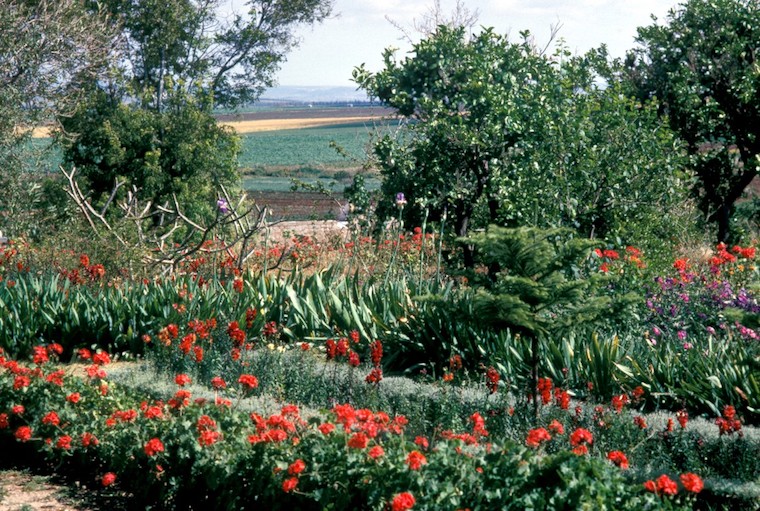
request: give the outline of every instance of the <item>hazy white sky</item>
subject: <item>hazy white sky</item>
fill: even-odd
[[[382,69],[382,51],[391,45],[400,48],[399,55],[403,56],[410,48],[401,39],[401,33],[387,20],[387,16],[405,26],[410,26],[413,19],[421,17],[433,5],[433,0],[335,0],[335,16],[320,25],[300,31],[301,45],[288,56],[277,77],[280,85],[316,86],[321,85],[355,85],[351,81],[351,71],[364,62],[371,71]],[[559,34],[571,50],[580,53],[606,42],[612,57],[623,57],[626,50],[633,47],[637,27],[652,24],[650,16],[654,13],[662,22],[670,9],[679,4],[679,0],[464,0],[465,6],[472,11],[479,10],[480,25],[494,27],[497,33],[509,34],[511,40],[518,41],[520,31],[528,28],[542,47],[548,41],[551,24],[562,23]],[[441,0],[442,12],[450,14],[457,0]]]

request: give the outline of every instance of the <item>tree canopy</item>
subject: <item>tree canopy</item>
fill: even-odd
[[[654,109],[626,98],[603,48],[575,58],[561,47],[551,56],[536,50],[526,32],[521,43],[512,43],[489,28],[469,38],[463,28],[443,27],[413,47],[413,55],[398,61],[391,49],[385,53],[385,70],[372,74],[362,67],[356,69],[354,79],[368,92],[396,110],[407,121],[403,130],[380,137],[374,148],[384,180],[382,190],[388,199],[379,214],[392,215],[394,194],[403,191],[410,205],[404,211],[407,222],[418,226],[427,209],[431,219],[452,218],[455,234],[464,237],[471,228],[495,224],[506,226],[571,227],[587,236],[623,238],[629,244],[640,234],[636,225],[647,225],[648,234],[663,237],[670,219],[668,207],[683,200],[681,151],[671,131],[659,120]],[[472,265],[472,251],[465,246],[465,265]]]
[[[757,0],[690,0],[670,11],[664,24],[656,23],[639,29],[637,40],[641,47],[630,53],[627,60],[628,78],[640,100],[656,99],[671,126],[688,145],[692,165],[699,179],[694,192],[707,219],[718,224],[718,241],[728,240],[730,233],[730,220],[734,205],[757,174],[760,163],[760,138],[757,129],[760,124],[760,5]]]

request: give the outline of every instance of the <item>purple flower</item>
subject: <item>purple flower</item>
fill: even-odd
[[[397,207],[402,208],[407,202],[405,198],[405,196],[403,192],[399,192],[396,194],[395,201]]]
[[[680,341],[686,339],[687,335],[687,332],[683,330],[679,330],[677,334]]]
[[[225,198],[221,198],[219,199],[218,199],[216,204],[218,209],[221,214],[227,214],[229,211],[229,206]]]

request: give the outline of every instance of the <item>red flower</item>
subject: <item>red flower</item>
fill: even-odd
[[[106,365],[111,362],[110,355],[106,352],[101,351],[97,353],[92,356],[93,363],[97,365]]]
[[[612,451],[607,454],[607,459],[617,466],[623,469],[629,469],[629,463],[627,458],[625,454],[621,451]]]
[[[199,433],[198,443],[202,446],[209,446],[219,441],[222,435],[217,431],[206,429]]]
[[[99,443],[98,439],[91,433],[87,432],[86,432],[82,434],[81,438],[81,442],[84,448],[91,446],[89,445],[97,446]]]
[[[101,480],[101,484],[105,487],[110,486],[114,484],[116,480],[116,476],[113,472],[109,472],[105,474],[104,474]]]
[[[235,278],[233,281],[233,287],[236,292],[241,293],[243,292],[243,289],[244,283],[242,278]]]
[[[177,374],[175,378],[175,383],[180,386],[183,387],[186,385],[191,383],[191,378],[186,374]]]
[[[302,459],[298,459],[292,463],[288,468],[288,475],[296,475],[300,474],[304,471],[306,466],[304,461]]]
[[[653,480],[649,480],[645,482],[644,481],[643,485],[646,490],[652,493],[656,493],[657,491],[655,483]]]
[[[42,423],[45,424],[49,424],[54,426],[58,426],[60,423],[60,419],[58,415],[55,411],[52,411],[48,413],[42,418]]]
[[[635,418],[634,416],[634,423],[641,429],[645,429],[648,427],[644,418],[640,416],[636,416]]]
[[[375,340],[370,346],[371,360],[374,367],[379,368],[383,354],[383,347],[381,341]]]
[[[417,436],[413,442],[424,450],[427,450],[429,446],[429,442],[427,438],[423,436]]]
[[[295,490],[298,484],[298,478],[296,477],[292,477],[288,479],[287,479],[283,482],[282,487],[283,491],[287,493],[291,492]]]
[[[407,492],[403,492],[394,496],[392,500],[392,511],[405,511],[412,508],[416,502],[414,497],[411,493]]]
[[[11,412],[15,415],[22,415],[25,411],[25,409],[23,405],[15,405],[11,408]]]
[[[591,432],[586,429],[582,428],[578,428],[570,435],[570,442],[572,446],[576,447],[585,444],[591,445],[593,442],[593,436]]]
[[[14,390],[19,390],[25,387],[28,387],[31,383],[31,381],[29,377],[21,375],[19,375],[14,378],[14,382],[13,386]]]
[[[21,426],[16,430],[15,435],[16,439],[22,442],[26,442],[30,440],[32,436],[32,431],[30,427],[26,426]]]
[[[221,390],[226,388],[226,382],[220,377],[219,376],[211,378],[211,383],[212,387],[216,390]]]
[[[536,428],[529,431],[526,440],[526,445],[532,448],[536,448],[540,446],[542,442],[546,442],[551,440],[551,436],[548,431],[544,428]]]
[[[491,394],[495,393],[497,391],[500,378],[499,372],[493,367],[488,367],[486,374],[486,384],[488,389]]]
[[[369,455],[372,459],[376,459],[382,457],[384,454],[384,450],[381,446],[377,445],[375,445],[370,449],[368,453]]]
[[[252,390],[258,387],[258,381],[256,377],[248,374],[244,374],[239,377],[238,382],[244,386],[246,390]]]
[[[355,351],[351,351],[349,355],[349,364],[353,367],[358,367],[360,364],[360,360],[359,356]]]
[[[0,429],[5,429],[9,427],[9,419],[7,413],[3,413],[1,414],[0,415]]]
[[[562,423],[555,419],[549,424],[548,428],[554,433],[558,435],[563,435],[564,433],[564,427]]]
[[[426,457],[420,452],[415,450],[409,453],[406,460],[407,464],[411,470],[419,470],[423,464],[427,463]]]
[[[318,426],[319,431],[324,435],[327,435],[331,433],[335,429],[335,425],[331,423],[323,423]]]
[[[687,426],[689,415],[688,417],[688,413],[685,409],[677,412],[676,415],[677,421],[678,421],[681,428],[683,429]]]
[[[697,493],[701,492],[704,487],[703,480],[697,475],[693,473],[685,473],[680,476],[681,482],[686,490],[693,493]]]
[[[66,398],[67,401],[75,404],[79,402],[81,397],[79,393],[75,392],[68,395]]]
[[[369,439],[365,433],[361,432],[357,432],[350,438],[348,442],[348,446],[354,448],[359,449],[363,449],[367,446]]]
[[[146,443],[144,447],[144,451],[149,458],[161,452],[164,452],[164,446],[162,442],[157,438],[153,438]]]
[[[588,447],[585,445],[580,445],[572,449],[573,453],[579,456],[583,456],[587,454],[588,454]]]
[[[57,448],[67,450],[71,448],[71,446],[72,438],[68,435],[63,435],[57,439],[56,446]]]
[[[378,384],[383,378],[382,370],[379,368],[373,368],[370,373],[366,376],[365,381],[371,384]]]
[[[656,479],[657,493],[665,495],[673,495],[677,494],[678,490],[677,484],[671,479],[666,475],[664,474]]]

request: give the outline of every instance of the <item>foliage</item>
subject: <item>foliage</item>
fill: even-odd
[[[697,486],[672,483],[672,496],[646,491],[612,463],[559,448],[555,454],[527,444],[486,442],[488,433],[483,416],[474,413],[465,432],[446,431],[437,437],[412,439],[404,433],[406,417],[337,404],[327,413],[307,419],[296,405],[286,405],[268,417],[238,409],[241,398],[250,393],[243,378],[216,392],[236,398],[234,402],[217,394],[216,400],[191,403],[193,393],[183,388],[188,380],[177,377],[178,390],[168,403],[129,391],[105,379],[106,353],[93,354],[92,377],[87,380],[64,375],[38,357],[35,372],[3,358],[0,392],[3,425],[0,434],[4,447],[27,458],[40,453],[64,473],[70,471],[132,493],[132,503],[170,509],[206,503],[222,508],[257,506],[312,509],[324,508],[328,503],[337,509],[379,508],[404,496],[417,509],[437,509],[442,506],[488,508],[511,506],[520,510],[532,505],[556,507],[555,503],[623,509],[688,509],[695,503]],[[576,428],[561,445],[595,447],[591,431],[579,441],[582,428]]]
[[[664,221],[662,213],[683,202],[682,165],[678,144],[671,132],[660,123],[653,109],[636,104],[623,97],[603,49],[574,59],[561,47],[552,58],[537,52],[523,32],[524,43],[516,44],[488,29],[468,40],[463,30],[440,27],[436,33],[414,46],[413,55],[397,62],[391,49],[385,52],[385,69],[374,75],[362,67],[355,69],[354,80],[367,91],[398,111],[408,122],[400,132],[380,137],[374,149],[384,179],[383,190],[388,197],[403,191],[411,206],[405,210],[406,221],[418,225],[427,210],[433,222],[450,217],[455,235],[464,236],[472,228],[494,223],[505,226],[571,227],[585,235],[641,241],[656,236],[673,235],[673,217]],[[391,201],[379,204],[379,215],[392,216]],[[470,248],[462,247],[466,266],[471,267],[473,262]]]
[[[760,38],[760,12],[756,0],[689,0],[670,11],[665,23],[640,28],[637,41],[641,46],[629,55],[627,63],[629,80],[636,94],[643,100],[656,99],[671,126],[688,145],[692,165],[699,179],[693,189],[707,220],[717,223],[719,241],[728,241],[730,237],[730,220],[735,204],[757,173],[760,142],[753,127],[760,121],[757,43]]]
[[[64,165],[75,168],[85,178],[88,190],[104,202],[110,196],[117,181],[125,185],[119,193],[133,189],[139,190],[141,198],[157,206],[173,204],[173,197],[189,207],[188,215],[195,219],[212,216],[212,206],[216,200],[216,190],[221,186],[234,186],[238,181],[237,160],[239,140],[232,130],[218,125],[210,112],[210,104],[196,101],[191,97],[173,97],[163,113],[134,107],[101,91],[95,91],[70,118],[61,119],[64,132],[59,133],[58,139],[64,148]],[[63,133],[77,133],[76,139],[70,140]],[[160,222],[159,217],[154,217],[153,222]]]
[[[3,192],[3,198],[0,202],[0,231],[13,237],[30,236],[37,237],[41,227],[55,218],[55,214],[44,209],[44,189],[37,173],[45,169],[43,149],[32,147],[29,142],[34,128],[48,122],[52,116],[68,112],[83,98],[83,83],[101,75],[114,35],[102,18],[87,13],[81,0],[39,1],[8,0],[0,13],[0,93],[0,159],[3,163],[3,171],[0,175],[0,188]]]

